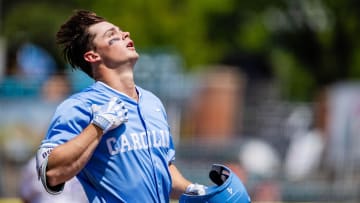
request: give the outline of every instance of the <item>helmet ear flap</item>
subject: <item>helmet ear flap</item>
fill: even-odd
[[[209,178],[218,186],[222,185],[228,178],[230,176],[230,172],[224,167],[219,165],[213,165],[211,171],[209,173]]]

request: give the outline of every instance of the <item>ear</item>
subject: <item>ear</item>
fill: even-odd
[[[95,62],[99,60],[100,60],[100,56],[95,52],[91,50],[92,51],[86,51],[88,52],[84,53],[83,58],[84,56],[85,61],[90,62],[90,63]]]

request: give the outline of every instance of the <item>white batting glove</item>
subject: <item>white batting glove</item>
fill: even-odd
[[[205,195],[206,193],[206,191],[207,187],[203,185],[195,183],[191,184],[187,187],[185,192],[186,194],[197,195]]]
[[[128,111],[125,107],[123,103],[119,98],[115,97],[111,98],[109,102],[105,104],[100,106],[98,105],[92,105],[92,109],[94,116],[92,122],[94,124],[102,129],[104,133],[105,133],[119,126],[123,123],[128,121],[127,113]]]

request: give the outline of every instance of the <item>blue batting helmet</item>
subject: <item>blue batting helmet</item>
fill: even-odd
[[[209,186],[206,190],[206,194],[202,195],[182,194],[179,200],[179,203],[250,203],[251,201],[246,189],[243,184],[237,176],[227,167],[223,165],[217,164],[213,164],[209,175],[210,179],[217,185]]]

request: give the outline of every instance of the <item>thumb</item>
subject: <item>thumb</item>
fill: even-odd
[[[95,104],[94,103],[91,107],[91,108],[93,112],[93,113],[97,113],[100,109],[100,106]]]

